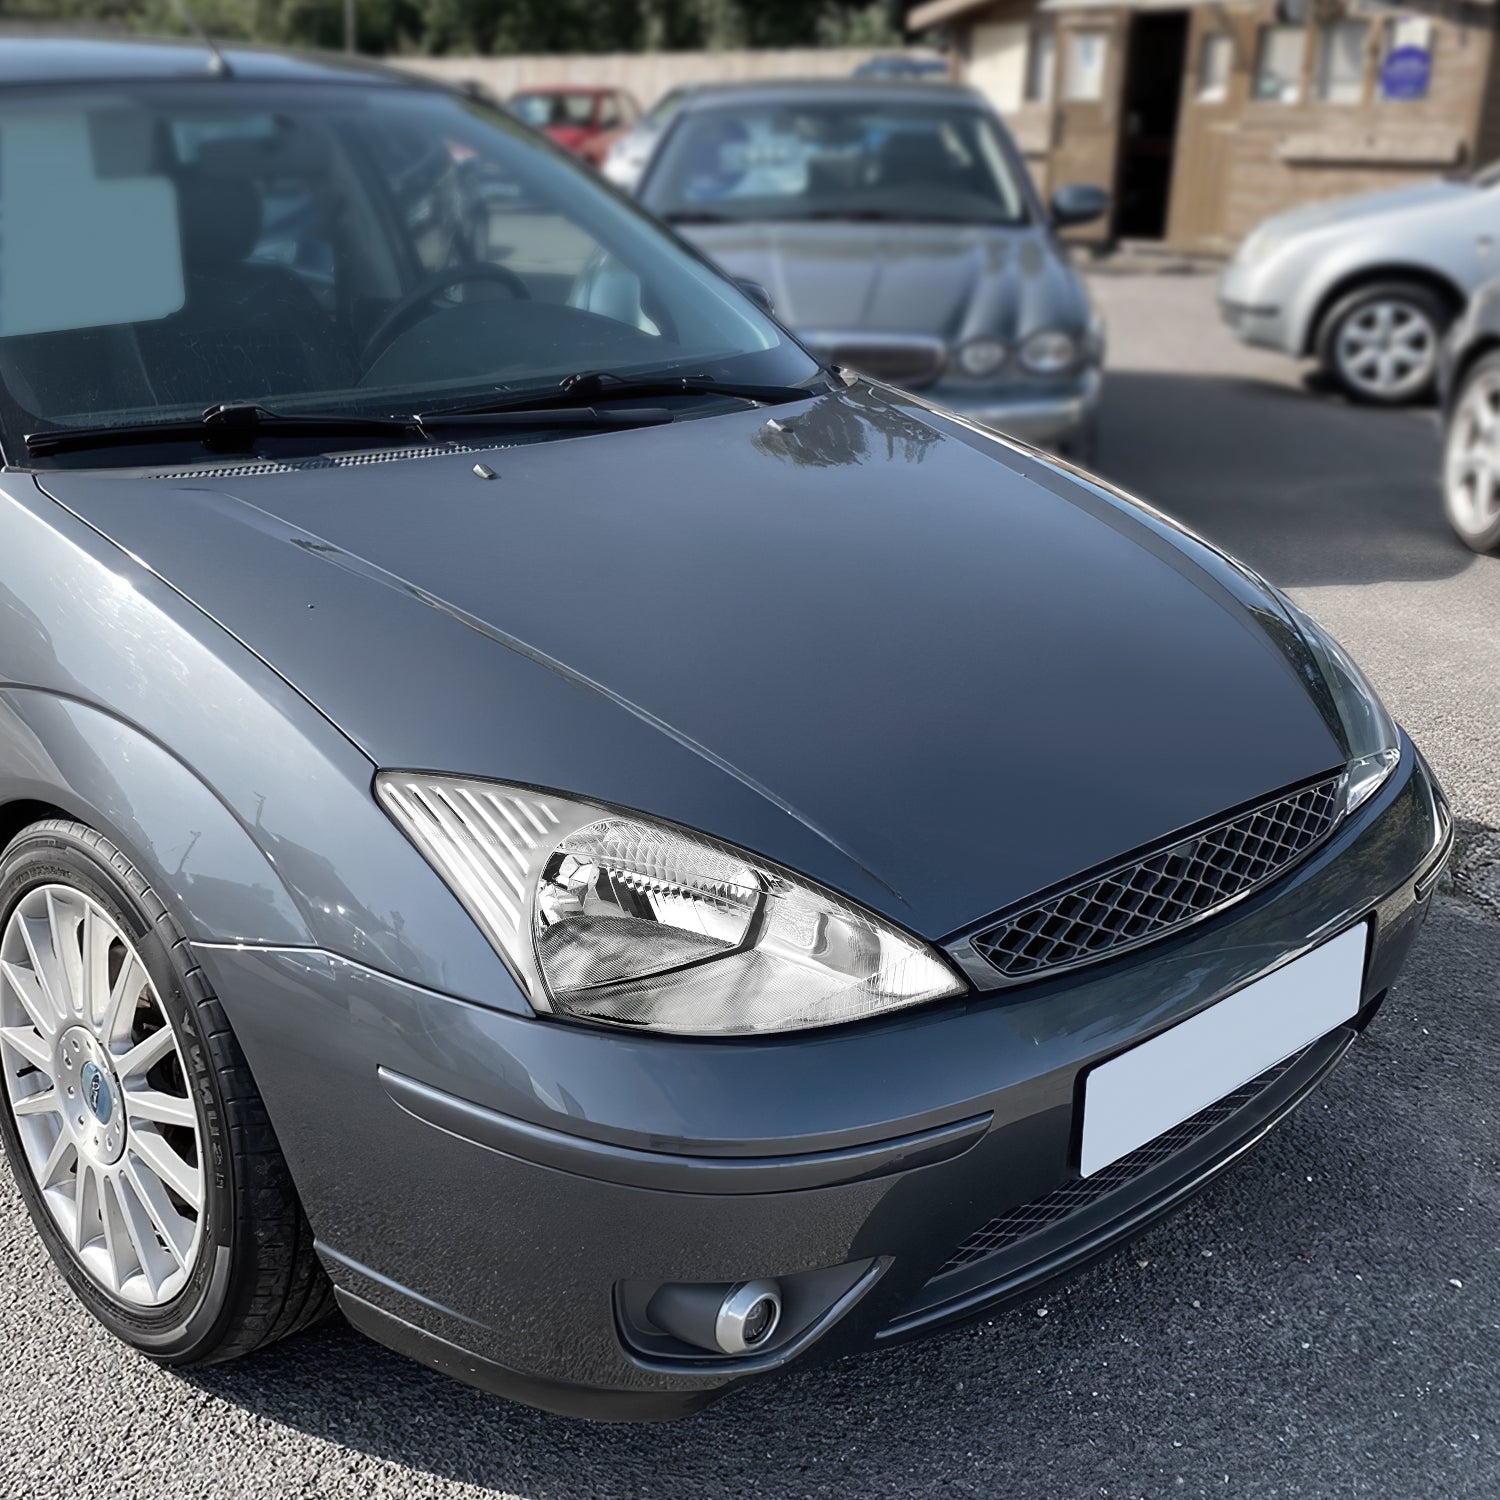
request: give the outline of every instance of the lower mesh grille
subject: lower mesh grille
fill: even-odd
[[[1123,1187],[1213,1131],[1287,1073],[1305,1056],[1305,1048],[1146,1144],[1090,1177],[1069,1183],[1033,1201],[1009,1210],[978,1228],[957,1247],[937,1276],[994,1255],[1094,1204],[1112,1192]]]
[[[973,938],[971,947],[1007,980],[1015,982],[1098,959],[1154,939],[1186,923],[1199,920],[1276,878],[1320,842],[1337,822],[1341,774],[1277,798],[1019,910]]]

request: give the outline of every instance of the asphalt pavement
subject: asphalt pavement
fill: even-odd
[[[1405,978],[1373,1029],[1316,1096],[1192,1205],[1053,1293],[936,1341],[780,1377],[672,1427],[597,1427],[550,1417],[484,1397],[330,1326],[241,1364],[185,1376],[158,1370],[111,1341],[71,1302],[38,1251],[6,1173],[0,1170],[0,1496],[522,1496],[537,1500],[595,1497],[1036,1496],[1480,1497],[1500,1494],[1500,911],[1473,879],[1442,891]],[[1301,385],[1295,366],[1240,350],[1214,327],[1207,277],[1098,277],[1114,340],[1100,467],[1281,582],[1347,641],[1444,777],[1464,825],[1466,860],[1486,861],[1486,831],[1500,826],[1500,560],[1472,558],[1445,532],[1434,487],[1438,437],[1426,415],[1362,411]]]

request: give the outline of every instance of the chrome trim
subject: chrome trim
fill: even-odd
[[[779,1285],[769,1279],[743,1283],[732,1289],[720,1305],[715,1322],[714,1339],[723,1353],[734,1355],[746,1353],[767,1342],[779,1327],[782,1311],[782,1301]],[[746,1326],[752,1312],[764,1302],[770,1302],[772,1309],[770,1320],[763,1330],[752,1339],[746,1336]]]

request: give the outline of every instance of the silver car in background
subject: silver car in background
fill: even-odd
[[[705,87],[684,101],[647,165],[638,193],[642,203],[744,284],[753,286],[789,327],[825,362],[912,392],[989,429],[1086,462],[1092,457],[1103,353],[1103,327],[1053,227],[1098,218],[1109,202],[1102,188],[1063,186],[1043,205],[1003,123],[979,94],[947,83],[826,81]]]
[[[1314,357],[1354,400],[1394,406],[1429,396],[1435,383],[1440,342],[1473,291],[1500,272],[1500,168],[1492,167],[1472,177],[1430,180],[1395,190],[1318,204],[1268,218],[1247,237],[1221,277],[1219,296],[1224,320],[1243,342],[1276,349],[1296,358]]]
[[[624,192],[633,192],[658,140],[692,90],[691,86],[679,86],[668,91],[621,136],[612,144],[600,169],[606,179]]]

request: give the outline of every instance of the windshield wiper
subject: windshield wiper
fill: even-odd
[[[447,418],[593,409],[591,403],[599,400],[661,398],[677,395],[705,395],[739,399],[759,405],[775,405],[810,399],[821,393],[817,386],[771,385],[719,380],[698,376],[670,377],[653,376],[633,377],[603,371],[579,373],[568,377],[551,390],[513,395],[421,413],[415,420],[429,426]],[[617,412],[618,418],[629,418],[637,413]],[[599,412],[594,415],[606,419],[611,413]]]
[[[81,427],[28,434],[23,440],[31,457],[44,457],[77,451],[178,441],[197,441],[213,452],[250,453],[256,438],[266,433],[297,437],[380,437],[409,436],[431,443],[416,418],[365,417],[335,413],[279,413],[255,404],[223,404],[210,407],[197,418],[121,426]]]

